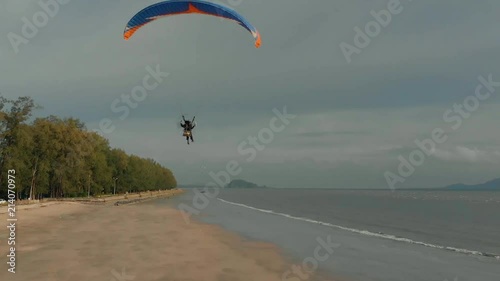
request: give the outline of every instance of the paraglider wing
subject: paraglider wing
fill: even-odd
[[[258,49],[261,44],[261,38],[259,33],[255,27],[254,27],[235,11],[223,6],[213,3],[197,0],[173,0],[171,1],[166,1],[154,4],[145,8],[132,17],[128,23],[124,31],[124,39],[128,40],[136,31],[150,22],[162,17],[186,14],[204,14],[228,19],[234,21],[249,31],[255,39],[255,45]]]

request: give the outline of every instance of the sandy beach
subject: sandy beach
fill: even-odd
[[[0,235],[1,255],[0,280],[69,280],[73,281],[104,280],[129,280],[226,281],[279,281],[291,265],[280,253],[278,248],[270,244],[246,241],[238,236],[211,225],[194,222],[186,224],[178,211],[167,207],[141,203],[116,206],[111,202],[95,205],[70,202],[46,204],[42,207],[24,206],[17,209],[16,242],[16,274],[8,272],[7,258],[8,252],[7,247],[8,229],[3,226]],[[4,212],[1,216],[7,226],[7,217]],[[326,280],[311,276],[308,280]]]

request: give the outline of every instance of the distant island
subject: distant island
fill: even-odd
[[[472,185],[458,184],[449,185],[440,189],[453,190],[496,190],[500,191],[500,178],[498,178],[481,184]]]
[[[268,188],[270,187],[264,186],[260,186],[254,183],[239,179],[235,180],[233,180],[228,184],[224,187],[227,188]]]

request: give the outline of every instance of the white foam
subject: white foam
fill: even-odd
[[[366,230],[361,230],[342,226],[324,222],[302,217],[298,217],[283,213],[281,213],[270,210],[261,209],[243,204],[227,201],[223,199],[217,198],[222,202],[262,212],[285,217],[297,220],[318,224],[347,231],[364,235],[386,239],[429,247],[439,249],[447,250],[471,255],[493,257],[500,261],[500,255],[485,253],[478,251],[445,246],[437,245],[396,236],[388,234],[381,233],[377,233]]]

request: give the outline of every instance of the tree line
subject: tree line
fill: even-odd
[[[120,149],[110,147],[109,141],[95,132],[86,129],[85,124],[74,118],[61,118],[53,115],[42,118],[32,119],[33,111],[40,108],[31,97],[20,97],[14,101],[0,96],[0,198],[7,198],[7,171],[14,168],[16,172],[15,184],[18,199],[33,198],[31,199],[92,196],[117,193],[172,189],[178,185],[172,172],[152,159],[147,159],[134,155],[130,155]]]

